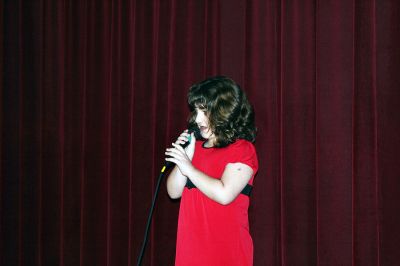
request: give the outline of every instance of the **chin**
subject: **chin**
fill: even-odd
[[[206,134],[201,133],[201,137],[206,140],[210,137],[208,136],[210,135]]]
[[[200,135],[201,135],[203,139],[207,140],[211,138],[213,135],[213,133],[209,131],[212,131],[208,129],[204,130],[200,129]]]

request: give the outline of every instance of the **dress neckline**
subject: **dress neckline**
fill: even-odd
[[[204,141],[201,146],[205,149],[211,149],[216,148],[214,146],[208,147],[205,146],[205,145],[207,141]]]

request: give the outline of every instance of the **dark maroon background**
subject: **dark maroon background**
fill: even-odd
[[[189,85],[215,74],[228,75],[242,85],[255,108],[258,131],[257,146],[260,167],[251,201],[250,220],[255,249],[255,265],[398,265],[400,238],[400,118],[400,3],[394,0],[266,1],[262,0],[154,1],[49,1],[19,1],[0,2],[0,85],[0,135],[0,209],[0,265],[133,265],[138,255],[156,178],[163,163],[163,151],[185,127],[187,114],[186,95]],[[179,202],[169,200],[164,185],[159,196],[144,265],[172,265],[174,260],[176,227]]]

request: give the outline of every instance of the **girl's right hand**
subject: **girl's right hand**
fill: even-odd
[[[175,142],[175,144],[182,145],[183,145],[189,141],[190,138],[190,144],[185,147],[185,151],[190,160],[192,160],[194,153],[195,145],[194,145],[196,140],[193,133],[191,134],[189,134],[187,129],[183,132],[182,132]]]

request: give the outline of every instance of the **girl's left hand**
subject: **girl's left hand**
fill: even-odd
[[[187,176],[194,170],[194,166],[192,165],[191,160],[187,154],[186,155],[185,149],[180,146],[180,145],[173,143],[172,142],[173,147],[169,148],[167,148],[165,153],[167,157],[166,158],[165,160],[168,161],[175,163],[178,167],[180,171],[183,175]]]

